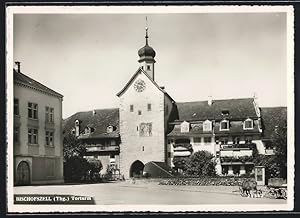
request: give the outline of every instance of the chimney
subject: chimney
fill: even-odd
[[[96,110],[93,110],[93,116],[95,116],[96,112]]]
[[[208,96],[208,105],[211,106],[213,102],[212,96],[210,96],[212,95]]]
[[[77,138],[80,134],[80,125],[78,124],[80,124],[79,120],[75,120],[75,135]]]
[[[17,60],[14,64],[14,69],[18,72],[20,72],[20,62],[18,61]]]

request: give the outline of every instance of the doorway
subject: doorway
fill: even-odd
[[[25,161],[21,161],[18,166],[17,168],[17,172],[16,176],[17,176],[16,180],[16,184],[19,185],[29,185],[30,183],[30,171],[29,164]]]
[[[143,174],[144,165],[141,161],[137,160],[138,161],[133,162],[130,168],[130,177],[141,177]]]

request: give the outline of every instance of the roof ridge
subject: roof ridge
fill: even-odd
[[[79,113],[92,112],[95,110],[97,111],[106,110],[119,110],[119,108],[117,107],[113,107],[115,108],[108,108],[96,109],[84,111],[79,111],[72,115],[70,116],[72,116]]]
[[[281,108],[287,108],[287,106],[269,106],[265,107],[260,107],[258,108],[264,109],[268,109]]]
[[[230,98],[226,99],[213,99],[213,101],[222,101],[237,100],[246,100],[255,99],[253,98]],[[180,102],[175,102],[180,104],[181,103],[195,103],[202,102],[206,102],[209,100],[204,100],[200,101],[194,101]]]

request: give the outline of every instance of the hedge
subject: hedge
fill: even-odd
[[[211,177],[213,178],[208,177],[205,177],[201,178],[176,178],[162,179],[159,181],[159,185],[174,185],[181,186],[179,185],[186,186],[240,186],[242,182],[245,178],[237,177]]]

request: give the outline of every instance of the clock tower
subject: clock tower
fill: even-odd
[[[146,27],[146,37],[145,35],[146,42],[145,46],[140,49],[139,48],[138,54],[140,58],[139,58],[138,62],[139,62],[141,67],[149,76],[153,81],[154,79],[154,66],[155,62],[156,62],[154,58],[156,54],[156,53],[153,48],[148,45],[148,27]]]
[[[126,179],[135,176],[141,176],[145,173],[144,168],[145,165],[150,162],[155,162],[166,163],[167,157],[166,137],[167,125],[174,102],[164,89],[159,86],[154,79],[154,66],[155,62],[154,58],[156,54],[153,48],[148,45],[148,28],[146,28],[146,42],[145,46],[138,50],[139,60],[140,66],[120,92],[117,95],[120,101],[119,112],[119,125],[121,141],[120,148],[120,172]]]

